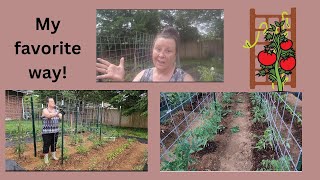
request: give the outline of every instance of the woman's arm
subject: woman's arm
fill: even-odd
[[[142,70],[141,72],[136,75],[136,76],[133,80],[133,82],[139,82],[145,71],[146,70]]]
[[[62,113],[56,112],[49,112],[49,111],[47,108],[43,109],[42,114],[42,116],[43,116],[49,119],[50,119],[54,117],[59,116],[59,119],[61,114]]]
[[[190,82],[194,81],[193,77],[187,73],[186,74],[184,77],[184,80],[182,81],[187,82],[189,81]]]

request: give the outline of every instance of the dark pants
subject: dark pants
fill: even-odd
[[[49,147],[51,148],[51,152],[55,152],[56,151],[56,147],[58,138],[58,134],[60,133],[51,133],[49,134],[42,134],[43,142],[43,153],[45,154],[49,153]]]

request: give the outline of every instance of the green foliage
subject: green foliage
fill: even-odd
[[[188,99],[193,97],[194,93],[180,92],[176,92],[170,93],[172,92],[166,92],[168,93],[164,93],[164,95],[166,99],[168,104],[170,104],[170,106],[175,107],[179,105]]]
[[[265,114],[263,110],[258,106],[254,106],[256,107],[253,107],[251,111],[252,111],[253,115],[253,120],[251,120],[255,123],[256,122],[265,122],[266,118],[265,120]]]
[[[218,102],[214,102],[210,107],[208,111],[214,111],[213,116],[206,121],[200,126],[194,129],[187,132],[185,136],[191,138],[185,139],[180,139],[179,143],[174,147],[176,147],[171,158],[174,159],[170,161],[164,160],[161,164],[161,170],[166,171],[184,171],[188,170],[189,165],[194,162],[190,155],[195,152],[202,150],[205,146],[209,140],[213,140],[219,129],[223,127],[219,125],[222,119],[221,115],[222,107]]]
[[[240,131],[240,130],[239,126],[234,126],[236,127],[232,127],[230,130],[232,134],[237,133]]]
[[[161,164],[161,170],[164,171],[184,171],[188,170],[189,163],[190,164],[194,162],[190,155],[192,150],[191,151],[191,147],[187,139],[183,139],[177,145],[173,153],[174,154],[174,158],[172,154],[171,153],[170,157],[175,159],[171,161],[164,160]]]
[[[60,102],[64,97],[65,101],[67,99],[79,103],[85,102],[90,103],[96,103],[100,104],[102,101],[106,102],[119,109],[121,105],[122,114],[128,116],[136,112],[140,113],[142,117],[143,116],[147,116],[148,98],[146,90],[110,90],[106,91],[92,90],[63,90],[59,91],[53,90],[40,90],[38,91],[34,91],[34,95],[39,96],[39,101],[44,104],[46,97],[52,97],[56,99],[57,97]]]
[[[223,38],[224,16],[223,10],[97,10],[97,26],[96,30],[97,36],[104,35],[116,35],[120,37],[127,36],[133,36],[135,32],[145,33],[154,35],[166,26],[173,26],[177,28],[180,34],[182,41],[189,40],[196,40],[202,37],[202,39],[210,39]],[[203,30],[200,32],[197,27],[199,27]]]
[[[232,110],[230,109],[223,109],[222,113],[222,117],[226,117],[229,113],[232,113]]]
[[[146,90],[119,90],[120,91],[115,91],[111,94],[109,94],[107,98],[111,100],[107,101],[115,107],[120,108],[121,106],[121,112],[122,114],[127,116],[139,112],[137,113],[141,113],[142,116],[147,116],[148,108],[148,95]]]
[[[265,114],[264,110],[261,108],[266,108],[266,104],[264,103],[262,99],[259,95],[258,93],[250,93],[250,96],[252,107],[251,113],[253,114],[253,120],[251,120],[255,123],[258,122],[262,122],[262,123],[266,121]]]
[[[243,103],[245,101],[243,99],[239,98],[235,101],[238,103]]]
[[[277,160],[273,159],[269,160],[262,160],[261,164],[263,167],[258,171],[290,171],[290,158],[288,156],[284,156]]]
[[[19,121],[17,129],[17,133],[16,134],[15,133],[13,137],[13,141],[15,145],[14,147],[15,151],[15,152],[18,156],[20,159],[21,157],[22,156],[26,149],[26,144],[25,140],[27,136],[26,132],[23,128],[20,122],[21,121]]]
[[[28,137],[31,137],[32,135],[32,121],[28,120],[10,120],[5,122],[5,133],[13,135],[18,134],[18,130],[19,131],[17,127],[19,126],[24,130]],[[42,123],[38,123],[36,120],[35,125],[35,126],[37,134],[42,131]]]
[[[264,46],[264,51],[270,53],[275,53],[276,55],[276,62],[270,66],[265,66],[261,64],[260,63],[261,70],[255,75],[260,76],[264,76],[268,75],[269,80],[272,82],[278,82],[278,86],[282,86],[282,83],[285,81],[286,77],[292,73],[291,71],[286,71],[279,66],[279,63],[281,59],[286,59],[289,57],[294,57],[295,59],[295,51],[292,46],[290,49],[286,50],[281,49],[280,46],[281,43],[287,41],[288,39],[286,36],[286,29],[283,29],[283,26],[282,26],[285,22],[285,20],[281,21],[282,22],[275,21],[275,25],[270,25],[271,27],[267,30],[265,35],[265,39],[268,43],[268,44]],[[282,87],[278,87],[278,91],[282,91]],[[280,77],[281,74],[285,74],[284,76]]]
[[[79,134],[71,134],[70,137],[71,139],[70,144],[72,145],[76,145],[80,143],[83,143],[83,136]]]
[[[286,104],[284,105],[286,110],[293,116],[295,115],[296,117],[294,118],[296,118],[298,123],[301,124],[302,124],[302,114],[299,112],[294,112],[294,107],[290,106],[292,105]]]
[[[135,140],[129,139],[128,139],[126,143],[121,145],[121,146],[116,149],[113,151],[109,153],[108,153],[106,157],[108,161],[110,161],[114,159],[124,152],[127,149],[131,146],[131,144],[135,142]]]
[[[68,148],[64,146],[63,151],[64,152],[63,155],[63,160],[66,160],[70,158],[69,149]]]
[[[239,110],[234,113],[234,118],[243,117],[245,115]]]
[[[214,73],[215,75],[214,69],[213,67],[199,66],[198,67],[198,71],[200,75],[200,80],[203,81],[214,81]]]
[[[259,140],[256,144],[255,148],[259,150],[260,151],[266,149],[268,146],[273,149],[273,131],[271,127],[267,128],[264,132],[264,133],[260,138],[259,136]]]
[[[223,93],[222,99],[222,103],[229,104],[233,103],[232,97],[234,96],[234,93],[230,92],[227,92]]]
[[[58,138],[58,139],[57,143],[56,148],[61,148],[62,146],[62,138]]]
[[[89,151],[89,149],[82,144],[81,144],[77,146],[76,149],[77,153],[84,155],[88,153]]]
[[[120,127],[106,126],[102,126],[102,133],[103,131],[105,136],[113,137],[130,136],[146,139],[148,139],[148,129],[144,128],[138,128]]]

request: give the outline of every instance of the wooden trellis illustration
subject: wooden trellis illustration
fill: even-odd
[[[277,21],[281,21],[283,17],[284,19],[288,18],[290,21],[290,28],[287,28],[287,32],[289,32],[288,38],[292,39],[293,45],[293,49],[297,50],[296,49],[296,8],[291,8],[291,14],[283,15],[285,14],[273,15],[268,15],[256,14],[255,9],[250,9],[250,43],[253,44],[256,40],[256,32],[261,32],[261,34],[266,29],[262,28],[256,28],[256,25],[257,19],[264,19],[264,20],[267,24],[274,23],[272,22],[268,22],[272,19],[276,19]],[[263,77],[258,77],[256,76],[257,72],[261,69],[256,66],[260,64],[259,63],[257,58],[258,52],[259,54],[258,48],[268,44],[268,42],[259,40],[253,48],[250,48],[250,89],[254,89],[256,85],[270,85],[273,83],[268,79],[268,75],[264,76],[265,80],[261,81],[256,80],[259,78],[261,79]],[[290,75],[290,79],[284,84],[287,86],[291,86],[291,88],[295,88],[296,86],[296,68],[292,70],[292,74]]]

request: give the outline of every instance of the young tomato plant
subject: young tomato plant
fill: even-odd
[[[288,80],[288,76],[293,73],[292,72],[296,65],[296,54],[293,48],[293,42],[285,36],[287,30],[283,28],[285,21],[285,20],[279,22],[275,21],[275,25],[270,24],[270,28],[268,28],[265,35],[265,39],[268,44],[264,46],[264,50],[258,54],[258,60],[260,63],[261,70],[255,75],[260,76],[264,76],[268,75],[269,80],[273,83],[277,83],[278,91],[283,91],[284,83]]]

